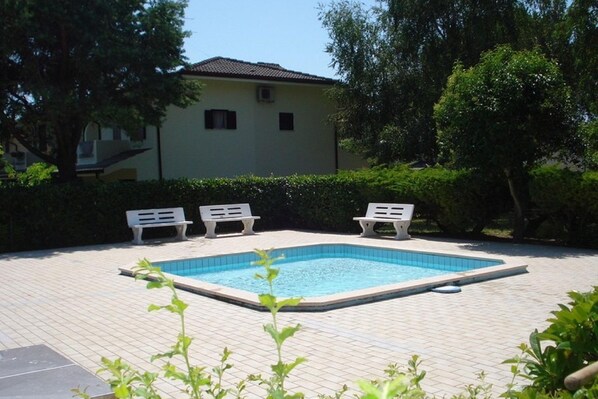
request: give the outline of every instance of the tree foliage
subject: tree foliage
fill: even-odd
[[[523,238],[527,191],[526,181],[529,170],[540,161],[575,146],[575,136],[571,134],[574,127],[574,109],[569,89],[557,65],[536,51],[514,51],[510,46],[503,46],[484,54],[479,64],[468,69],[458,64],[449,78],[447,86],[435,109],[434,115],[438,126],[438,143],[446,158],[458,167],[478,168],[489,174],[502,174],[507,180],[515,206],[516,218],[514,238]]]
[[[356,149],[380,163],[421,159],[433,160],[436,156],[435,131],[432,114],[434,104],[438,99],[456,60],[460,60],[466,66],[475,65],[481,52],[492,48],[499,43],[514,42],[518,40],[517,18],[521,11],[516,3],[508,0],[494,1],[487,0],[481,1],[463,0],[453,1],[391,0],[381,1],[380,7],[369,10],[352,1],[345,0],[333,3],[320,14],[323,24],[328,30],[331,41],[327,47],[342,84],[331,91],[332,95],[341,106],[333,118],[340,129],[340,135]]]
[[[185,81],[175,71],[186,63],[182,48],[187,33],[182,29],[186,0],[92,0],[86,1],[64,0],[53,2],[42,0],[7,0],[2,2],[0,60],[1,69],[0,84],[0,132],[15,137],[31,151],[47,162],[58,165],[61,180],[75,179],[76,150],[84,129],[89,122],[121,127],[130,132],[135,132],[145,125],[159,125],[169,103],[182,106],[199,98],[199,87],[194,83]]]
[[[339,128],[339,134],[350,146],[380,163],[421,159],[436,161],[435,128],[433,121],[433,106],[438,100],[455,63],[459,62],[465,69],[479,62],[481,53],[502,44],[509,44],[515,49],[539,49],[547,58],[556,60],[573,92],[573,99],[581,120],[592,121],[598,116],[598,8],[593,0],[511,0],[489,1],[458,0],[450,2],[435,0],[381,0],[378,7],[368,9],[351,0],[338,0],[320,11],[321,20],[331,36],[327,49],[342,83],[330,92],[341,107],[333,118]]]
[[[523,36],[526,48],[539,47],[545,55],[558,61],[567,82],[572,88],[575,101],[578,107],[578,111],[587,119],[596,119],[598,111],[598,7],[595,1],[589,0],[527,0],[525,4],[528,18],[524,21],[523,28],[526,32]]]

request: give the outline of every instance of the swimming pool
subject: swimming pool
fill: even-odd
[[[348,244],[319,244],[273,250],[272,256],[285,256],[273,265],[281,270],[274,286],[274,294],[280,297],[304,297],[299,307],[286,310],[309,311],[326,310],[417,293],[448,284],[463,284],[521,273],[525,272],[526,265],[505,264],[502,260],[410,251]],[[210,297],[261,310],[257,294],[267,292],[267,287],[263,281],[253,278],[261,269],[250,264],[259,258],[252,252],[188,259],[153,262],[173,278],[177,287],[195,292]],[[130,270],[122,268],[123,274],[130,274]]]

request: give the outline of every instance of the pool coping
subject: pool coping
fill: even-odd
[[[431,291],[432,289],[448,285],[464,286],[468,284],[527,273],[527,264],[517,261],[505,261],[501,259],[479,256],[469,256],[452,252],[412,250],[373,245],[337,243],[314,243],[277,248],[278,250],[319,245],[353,245],[379,249],[387,249],[444,256],[455,256],[472,259],[491,260],[499,260],[506,263],[462,272],[458,272],[406,282],[391,284],[342,293],[318,297],[303,298],[297,306],[283,308],[279,311],[298,312],[320,312],[395,298]],[[173,280],[176,288],[195,293],[207,297],[234,304],[255,310],[264,311],[268,310],[259,302],[258,294],[233,288],[218,285],[164,272],[165,276]],[[138,264],[135,262],[119,268],[121,274],[127,276],[134,276],[133,268]],[[249,251],[225,253],[219,255],[233,255],[244,254]],[[168,261],[173,259],[160,259],[152,262]]]

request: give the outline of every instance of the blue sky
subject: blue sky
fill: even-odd
[[[329,0],[190,0],[186,13],[185,29],[191,32],[192,36],[186,40],[185,47],[187,59],[192,63],[216,56],[220,56],[252,62],[267,62],[278,63],[284,68],[327,77],[334,77],[334,70],[329,66],[331,59],[324,49],[329,40],[327,32],[318,19],[318,3],[328,4]],[[374,5],[376,0],[363,0],[363,4]]]

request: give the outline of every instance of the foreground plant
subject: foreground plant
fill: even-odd
[[[551,323],[544,331],[540,332],[536,330],[530,334],[529,344],[523,343],[519,346],[520,354],[503,362],[511,365],[511,371],[514,378],[507,391],[503,396],[513,398],[528,394],[525,391],[555,396],[571,394],[565,389],[564,380],[568,375],[598,360],[598,285],[592,291],[587,293],[571,292],[567,293],[572,301],[567,305],[559,304],[559,311],[552,311],[553,317],[547,320]],[[575,398],[589,397],[598,398],[598,378],[595,378],[592,384],[575,392]],[[518,391],[515,382],[516,378],[529,381],[529,385],[525,386]]]
[[[271,377],[266,378],[261,375],[250,375],[249,379],[267,387],[267,399],[273,398],[303,398],[305,394],[301,393],[290,394],[285,387],[285,381],[293,369],[300,364],[307,360],[302,357],[297,357],[293,362],[285,363],[282,358],[282,347],[285,341],[302,328],[300,324],[279,328],[277,317],[278,312],[283,308],[289,306],[297,306],[300,302],[302,298],[288,298],[279,301],[274,294],[273,282],[278,276],[280,269],[272,267],[273,263],[282,257],[275,258],[271,257],[271,251],[259,250],[255,250],[260,259],[252,264],[263,267],[265,273],[256,273],[255,277],[265,281],[268,285],[268,293],[258,295],[261,304],[269,310],[272,316],[272,323],[264,325],[264,331],[270,335],[275,343],[277,355],[277,363],[270,366],[273,373]]]
[[[148,279],[147,289],[168,288],[172,294],[169,305],[149,305],[148,311],[165,310],[178,316],[180,323],[180,332],[176,341],[169,351],[155,355],[150,358],[152,362],[159,359],[168,359],[162,367],[162,373],[165,378],[181,382],[184,387],[183,391],[192,399],[210,398],[221,399],[231,394],[238,398],[244,398],[243,393],[245,389],[245,381],[241,381],[233,388],[223,388],[222,383],[222,378],[225,372],[233,366],[227,362],[231,353],[228,349],[224,348],[219,365],[213,368],[211,374],[206,368],[191,364],[189,353],[189,349],[194,339],[186,334],[185,317],[185,311],[188,305],[180,299],[174,286],[174,281],[164,275],[160,268],[152,265],[147,259],[142,259],[133,270],[136,279]],[[103,367],[98,372],[106,372],[110,374],[108,381],[117,399],[141,398],[156,399],[162,398],[154,385],[160,373],[142,372],[135,369],[121,359],[111,360],[102,356]],[[86,399],[91,398],[86,392],[76,389],[76,396]],[[173,363],[175,359],[182,360],[184,369]]]
[[[418,367],[421,363],[418,356],[414,355],[408,362],[407,372],[403,372],[397,364],[391,364],[385,371],[387,378],[379,380],[358,382],[359,387],[363,394],[359,398],[366,399],[389,399],[393,398],[414,399],[422,399],[426,397],[426,394],[419,384],[426,375],[425,371],[419,372]]]

